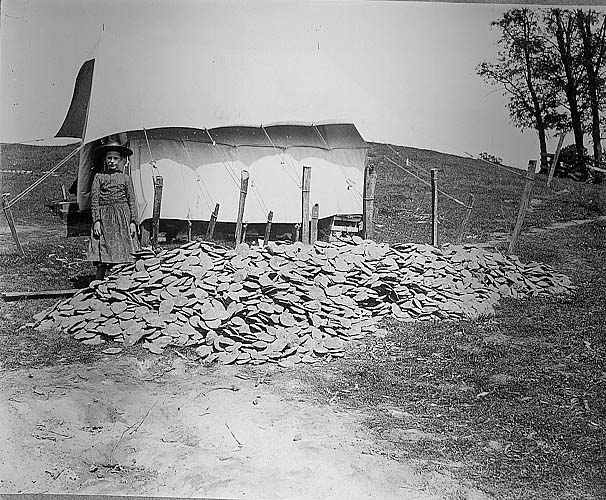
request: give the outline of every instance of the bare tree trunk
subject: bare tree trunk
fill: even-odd
[[[530,35],[530,27],[525,16],[524,30],[525,40],[527,42],[522,45],[525,63],[526,82],[531,98],[535,117],[536,129],[538,134],[540,149],[540,160],[541,170],[549,168],[546,139],[546,131],[541,104],[534,85],[533,65],[531,60]]]
[[[585,12],[579,9],[577,12],[577,21],[583,44],[583,61],[588,78],[588,86],[587,90],[588,94],[592,120],[592,136],[594,159],[594,163],[597,168],[601,168],[602,164],[602,153],[600,127],[600,84],[599,71],[602,64],[604,52],[604,36],[606,28],[606,19],[603,23],[599,30],[598,36],[595,40],[591,32],[592,12]],[[593,182],[600,183],[604,180],[601,172],[596,172]]]
[[[562,83],[564,92],[569,105],[571,124],[578,158],[583,158],[585,153],[584,142],[584,136],[581,112],[579,108],[578,98],[579,78],[575,77],[575,70],[579,67],[575,64],[573,51],[574,29],[574,17],[568,13],[565,26],[561,9],[553,9],[553,14],[555,18],[555,32],[558,50],[564,71],[565,79]]]

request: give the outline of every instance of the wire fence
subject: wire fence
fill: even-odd
[[[436,171],[438,198],[438,225],[439,243],[476,242],[490,242],[496,244],[500,240],[507,242],[515,223],[527,173],[486,161],[386,144],[373,144],[368,156],[379,168],[376,198],[377,213],[376,218],[378,236],[388,241],[410,241],[422,243],[431,243],[432,225],[432,201],[430,177],[431,169]],[[534,200],[529,207],[530,211],[536,210],[538,201]],[[539,183],[534,182],[535,190]]]

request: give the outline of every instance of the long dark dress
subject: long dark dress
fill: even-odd
[[[137,208],[135,195],[131,178],[118,170],[101,173],[97,173],[93,180],[91,192],[91,209],[93,224],[99,220],[101,224],[101,234],[99,238],[95,237],[92,228],[89,246],[88,259],[94,262],[115,264],[133,262],[132,252],[139,249],[138,242],[130,237],[130,222],[137,224]]]

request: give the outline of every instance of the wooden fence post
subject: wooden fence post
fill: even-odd
[[[238,209],[238,214],[236,224],[235,237],[235,241],[236,245],[241,244],[242,231],[242,227],[244,214],[245,204],[247,194],[249,177],[249,173],[244,169],[241,173],[241,182],[239,202]]]
[[[464,234],[472,212],[474,206],[475,200],[475,196],[470,192],[468,199],[467,207],[465,216],[460,228],[459,234],[456,241],[456,244],[461,244],[463,239]]]
[[[319,204],[317,203],[313,205],[311,215],[311,223],[310,240],[310,244],[313,245],[316,243],[318,235],[318,230],[319,208]]]
[[[375,166],[373,164],[369,164],[365,169],[364,176],[363,210],[363,235],[365,239],[372,239],[374,236],[374,203],[377,174]]]
[[[536,160],[530,160],[529,163],[524,188],[521,199],[517,218],[516,222],[509,246],[508,251],[510,254],[514,252],[517,245],[517,241],[519,236],[530,200],[531,196],[532,186],[534,181],[536,166]]]
[[[158,175],[154,177],[153,181],[154,185],[154,197],[153,201],[152,224],[152,248],[156,250],[158,243],[158,237],[160,216],[161,212],[161,208],[163,185],[163,177]]]
[[[214,210],[211,214],[205,237],[208,240],[212,240],[214,237],[214,233],[217,219],[220,207],[220,205],[218,202],[215,206]]]
[[[9,201],[10,194],[5,192],[2,196],[2,204],[3,210],[12,234],[14,240],[18,250],[22,257],[25,257],[25,253],[21,245],[16,229],[11,209],[9,205]]]
[[[294,228],[293,232],[291,236],[291,242],[294,243],[298,241],[299,241],[300,235],[300,229],[301,225],[300,223],[296,223],[295,225],[294,223]]]
[[[560,136],[557,147],[555,155],[550,169],[548,178],[547,183],[547,187],[550,187],[557,164],[561,150],[564,139],[566,134],[563,132]]]
[[[311,173],[311,167],[303,165],[302,182],[302,220],[301,241],[306,245],[310,243],[310,195]]]
[[[439,243],[438,238],[438,198],[437,175],[437,169],[431,169],[431,179],[432,201],[432,245],[437,247]]]
[[[271,229],[272,225],[273,217],[273,211],[269,211],[268,213],[264,236],[263,246],[267,246],[270,240]]]

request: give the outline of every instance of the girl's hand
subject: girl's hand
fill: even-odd
[[[130,232],[131,238],[135,238],[137,234],[137,229],[136,224],[131,222],[130,225]]]
[[[100,221],[98,221],[94,223],[93,228],[93,234],[95,238],[100,238],[101,234],[101,225]]]

